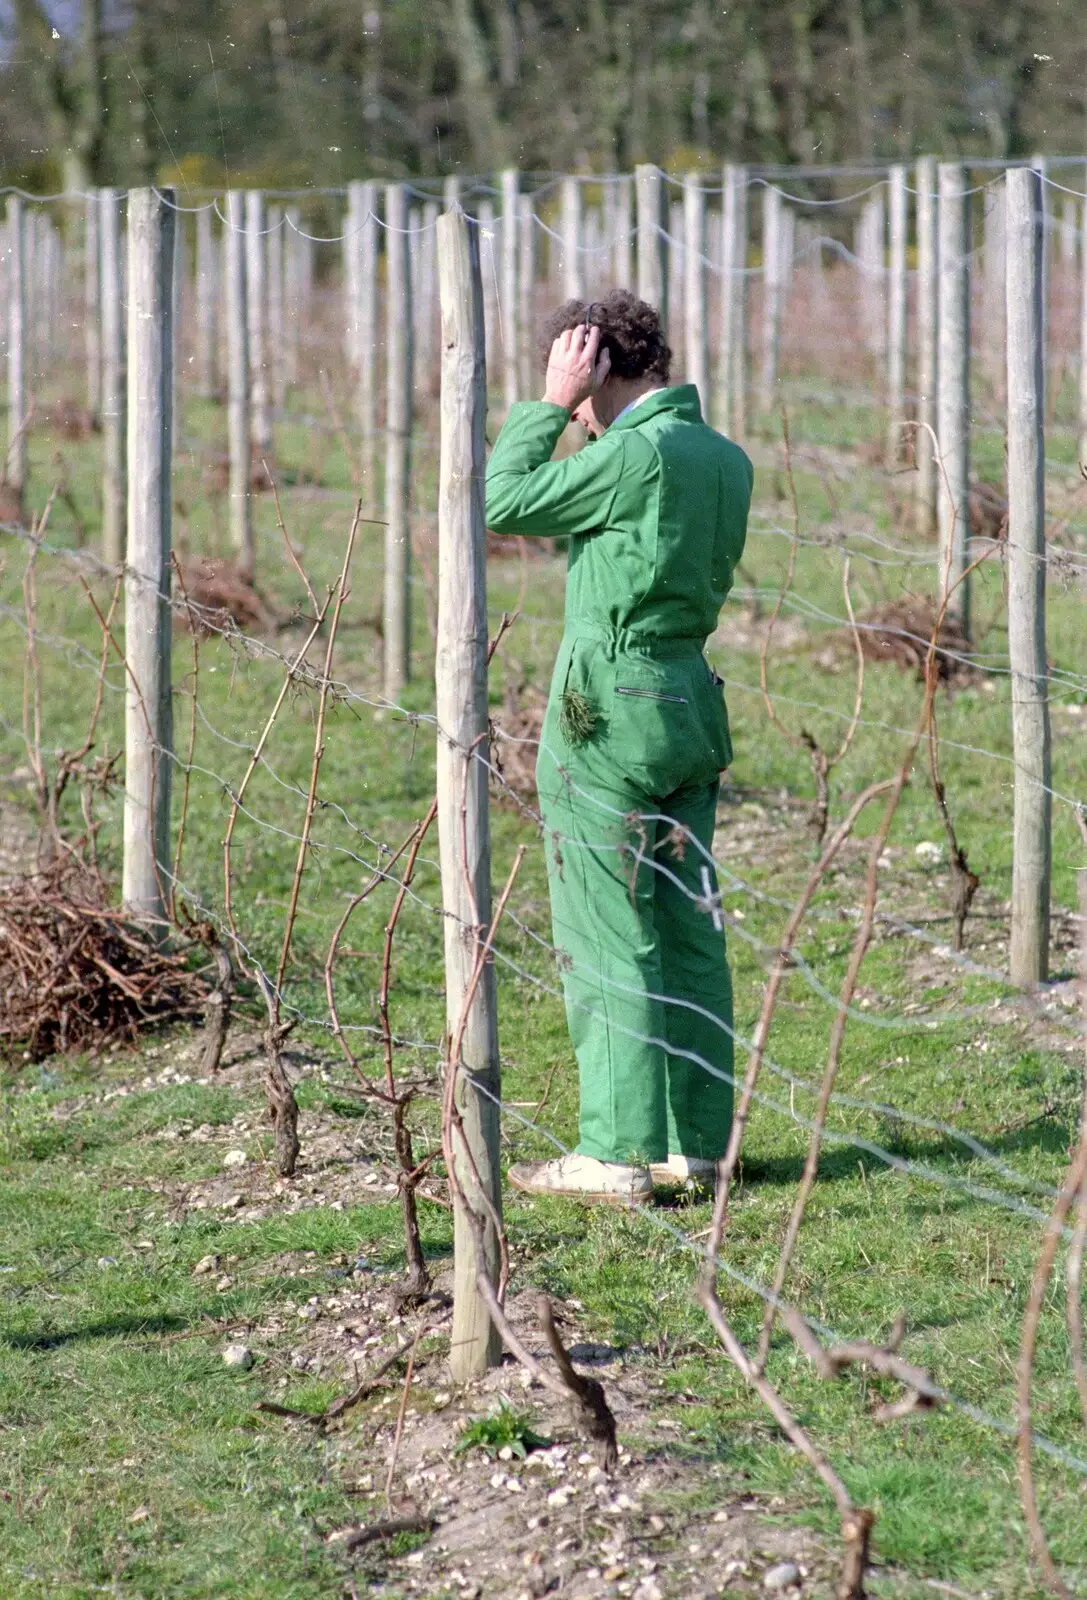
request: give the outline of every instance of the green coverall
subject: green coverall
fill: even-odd
[[[744,547],[754,469],[744,452],[703,422],[696,388],[686,385],[659,390],[621,414],[599,439],[563,461],[549,459],[569,419],[565,409],[542,401],[513,405],[489,459],[486,500],[488,527],[500,534],[570,536],[564,631],[541,736],[536,778],[544,823],[555,945],[560,949],[568,1022],[580,1069],[580,1153],[615,1162],[662,1162],[668,1154],[717,1159],[726,1146],[732,1111],[732,997],[723,930],[710,902],[718,887],[710,857],[720,773],[731,761],[731,743],[722,689],[703,657]]]

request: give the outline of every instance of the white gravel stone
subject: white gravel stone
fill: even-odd
[[[252,1350],[244,1344],[232,1344],[225,1347],[222,1353],[223,1362],[228,1366],[248,1370],[253,1367],[255,1360]]]
[[[237,1168],[245,1165],[249,1159],[245,1149],[233,1148],[224,1153],[222,1163],[225,1168]]]
[[[780,1592],[793,1587],[798,1587],[802,1581],[802,1576],[799,1568],[794,1562],[785,1561],[771,1568],[764,1574],[762,1582],[765,1589],[772,1592]]]

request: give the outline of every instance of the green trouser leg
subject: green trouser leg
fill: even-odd
[[[569,1028],[579,1066],[581,1106],[579,1151],[608,1161],[660,1161],[670,1154],[717,1159],[725,1149],[732,1115],[732,994],[723,933],[705,906],[706,887],[716,893],[716,876],[709,864],[718,790],[716,781],[677,791],[663,801],[655,800],[618,771],[601,771],[601,762],[567,752],[564,766],[542,761],[538,778],[544,823],[555,942],[560,951]]]

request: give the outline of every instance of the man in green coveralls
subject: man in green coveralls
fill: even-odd
[[[580,1070],[580,1138],[576,1154],[510,1169],[509,1180],[522,1191],[618,1202],[647,1201],[654,1185],[708,1179],[727,1142],[732,1110],[732,992],[711,853],[720,773],[731,761],[731,745],[722,688],[703,656],[743,550],[754,471],[744,451],[705,424],[694,385],[668,386],[670,355],[656,311],[624,290],[591,305],[572,300],[555,316],[543,400],[513,405],[489,460],[486,501],[488,526],[499,534],[567,536],[570,542],[564,630],[542,732],[537,769],[556,946],[560,949],[569,1027]],[[581,452],[554,462],[551,453],[572,415],[595,437]]]

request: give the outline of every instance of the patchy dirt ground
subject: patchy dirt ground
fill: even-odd
[[[683,1417],[696,1396],[666,1392],[652,1353],[593,1342],[576,1300],[555,1303],[556,1320],[576,1368],[601,1380],[619,1427],[618,1469],[607,1474],[564,1406],[509,1358],[481,1382],[458,1389],[447,1370],[451,1275],[437,1276],[429,1303],[405,1313],[392,1274],[369,1252],[316,1259],[313,1250],[286,1253],[243,1266],[231,1254],[206,1255],[192,1270],[225,1296],[242,1270],[276,1282],[302,1277],[327,1286],[303,1299],[276,1297],[257,1320],[220,1320],[207,1333],[229,1360],[251,1368],[265,1427],[321,1431],[328,1473],[358,1499],[358,1518],[345,1526],[316,1528],[317,1535],[342,1552],[348,1570],[343,1595],[473,1600],[535,1600],[550,1593],[574,1600],[705,1600],[765,1593],[829,1598],[835,1591],[837,1544],[788,1523],[800,1506],[737,1489],[741,1480],[700,1448]],[[217,1208],[243,1224],[320,1205],[338,1209],[395,1193],[392,1171],[343,1120],[309,1111],[298,1175],[288,1182],[277,1178],[262,1156],[268,1136],[255,1092],[252,1109],[217,1127],[175,1120],[144,1137],[163,1143],[196,1145],[212,1170],[194,1181],[144,1178],[137,1187],[161,1197],[172,1218]],[[193,1081],[199,1044],[180,1039],[150,1047],[136,1064],[140,1074],[69,1102],[69,1112]],[[507,1446],[492,1453],[458,1448],[465,1426],[505,1404],[531,1416],[533,1429],[548,1442],[521,1459]],[[253,1039],[239,1029],[231,1036],[221,1080],[249,1093],[258,1091],[262,1064]],[[322,1422],[283,1405],[283,1398],[307,1377],[343,1397],[367,1391]],[[535,1317],[535,1290],[509,1301],[512,1324],[541,1363],[552,1363]],[[299,1077],[328,1075],[320,1058],[294,1061]],[[872,1576],[896,1594],[906,1592],[886,1569]],[[399,1356],[370,1388],[366,1383],[399,1351]]]

